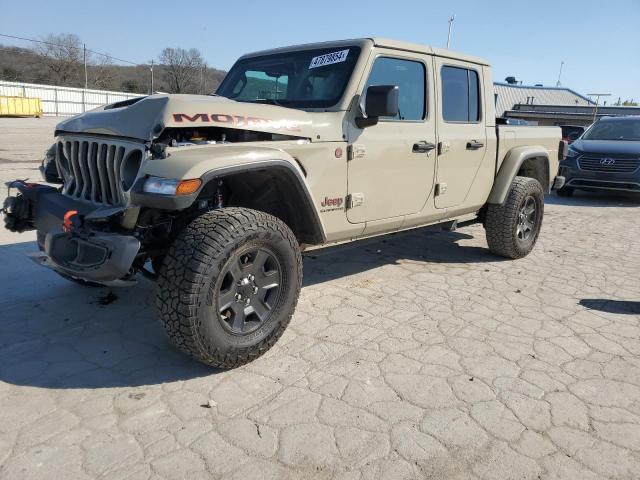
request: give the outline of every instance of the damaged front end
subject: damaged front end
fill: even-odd
[[[43,179],[48,185],[16,181],[7,185],[18,192],[6,199],[3,210],[5,227],[14,232],[36,230],[39,251],[31,258],[64,276],[83,281],[111,285],[130,283],[137,272],[153,278],[159,270],[171,244],[188,223],[204,212],[230,205],[252,206],[290,218],[292,224],[299,225],[304,238],[318,238],[322,234],[309,234],[299,212],[286,210],[275,199],[276,192],[283,199],[290,187],[297,188],[298,163],[290,157],[291,166],[281,182],[276,185],[264,167],[286,154],[279,149],[284,145],[310,144],[313,139],[337,139],[339,134],[328,126],[334,123],[325,120],[314,126],[309,113],[270,105],[248,105],[217,97],[177,95],[155,95],[138,100],[106,106],[63,121],[57,126],[55,142],[47,151],[40,168]],[[261,165],[252,175],[239,175],[237,170],[255,164]]]
[[[30,256],[33,260],[56,271],[64,276],[107,285],[120,285],[128,282],[128,278],[133,272],[133,266],[142,244],[136,237],[125,232],[114,231],[125,213],[124,207],[92,209],[86,204],[63,195],[55,188],[46,185],[15,181],[9,183],[8,188],[18,190],[17,196],[10,195],[5,201],[3,209],[6,228],[17,233],[37,229],[37,240],[40,251]]]

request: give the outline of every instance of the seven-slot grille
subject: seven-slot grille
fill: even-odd
[[[640,167],[640,155],[633,155],[617,154],[609,155],[603,154],[585,153],[578,158],[578,165],[581,170],[590,171],[612,173],[632,173]]]
[[[93,137],[86,137],[64,136],[57,139],[56,165],[64,181],[63,194],[76,199],[109,206],[125,204],[125,192],[131,188],[139,170],[144,153],[144,146],[138,143]]]

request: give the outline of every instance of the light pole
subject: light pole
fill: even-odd
[[[452,23],[453,23],[455,19],[455,15],[452,15],[448,21],[449,24],[448,29],[448,33],[447,44],[446,48],[449,49],[450,45],[452,28]]]
[[[597,118],[597,114],[599,101],[600,97],[604,97],[611,96],[611,94],[605,93],[591,93],[586,95],[591,96],[595,96],[596,98],[596,104],[594,108],[594,112],[592,121],[595,122]]]
[[[561,61],[559,73],[558,78],[556,85],[556,87],[560,87],[561,85],[561,78],[563,67],[565,62],[563,61]]]

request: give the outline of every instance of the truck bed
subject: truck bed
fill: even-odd
[[[520,146],[539,146],[549,151],[550,160],[556,161],[558,157],[558,153],[559,143],[562,136],[560,127],[535,126],[521,125],[496,125],[496,132],[498,143],[496,162],[496,171],[498,171],[508,151],[513,148]]]

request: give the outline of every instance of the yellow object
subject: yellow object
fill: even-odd
[[[0,116],[33,116],[39,118],[42,114],[42,106],[40,98],[35,98],[12,96],[0,96]]]
[[[202,182],[201,179],[191,179],[187,180],[183,180],[178,183],[176,190],[176,195],[188,195],[194,193],[200,186]]]

